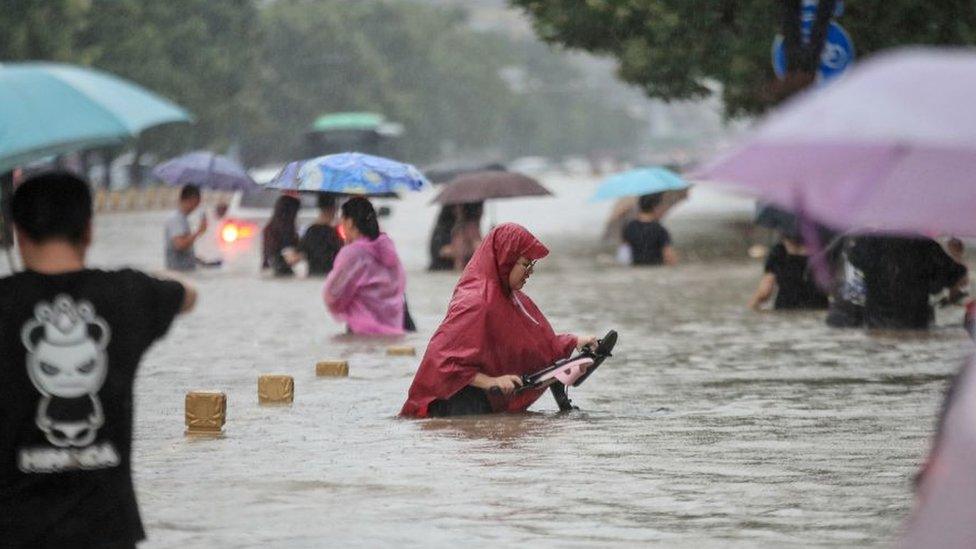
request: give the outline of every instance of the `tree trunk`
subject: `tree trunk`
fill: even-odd
[[[134,144],[132,164],[130,165],[129,184],[130,187],[139,187],[142,183],[142,175],[140,162],[143,151],[139,137],[136,137]]]
[[[103,187],[107,190],[111,189],[112,183],[112,160],[113,158],[112,149],[106,147],[102,151],[101,155],[104,172]]]

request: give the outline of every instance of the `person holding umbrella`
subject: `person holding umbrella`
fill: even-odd
[[[406,327],[405,301],[406,274],[391,239],[385,233],[381,234],[374,206],[364,197],[355,197],[342,204],[341,222],[346,241],[336,257],[333,269],[326,278],[323,290],[323,298],[328,309],[337,320],[345,322],[350,333],[373,335],[402,335]]]
[[[435,221],[434,227],[431,232],[429,247],[430,262],[428,271],[450,271],[455,267],[451,250],[451,244],[453,237],[453,231],[457,223],[456,205],[443,205]]]
[[[623,245],[628,249],[631,264],[637,266],[674,265],[678,262],[678,257],[671,244],[670,233],[661,225],[660,220],[670,206],[663,202],[664,192],[641,195],[638,200],[638,213],[636,219],[630,221],[624,228],[622,232]]]
[[[687,197],[690,186],[681,176],[664,167],[644,167],[613,175],[602,182],[591,200],[595,201],[637,197],[637,218],[626,222],[619,234],[623,242],[618,251],[618,258],[621,262],[636,265],[674,265],[679,260],[672,247],[670,233],[659,223],[664,215],[679,202]],[[627,208],[617,208],[615,216],[621,219],[628,217]]]
[[[297,252],[299,241],[296,225],[296,221],[300,206],[300,200],[292,195],[283,194],[276,200],[271,217],[262,230],[262,269],[268,269],[275,277],[289,277],[294,275],[293,266],[301,260],[301,256]]]
[[[190,230],[189,215],[197,209],[201,202],[201,193],[199,187],[194,184],[186,184],[181,188],[177,210],[173,212],[166,222],[165,227],[165,265],[168,270],[180,272],[186,272],[195,270],[199,261],[195,254],[194,244],[198,238],[204,234],[207,228],[207,218],[203,216],[196,231]]]
[[[335,258],[343,244],[342,238],[332,224],[336,213],[336,196],[320,192],[317,196],[317,205],[319,209],[319,215],[315,222],[306,229],[297,248],[308,262],[308,276],[325,276],[332,270]]]
[[[463,270],[482,241],[481,224],[484,208],[484,202],[471,202],[456,206],[460,219],[452,231],[452,238],[450,247],[454,262],[454,269],[459,272]]]

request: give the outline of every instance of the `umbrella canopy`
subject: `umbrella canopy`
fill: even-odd
[[[878,55],[853,70],[847,77],[805,94],[770,115],[741,147],[696,171],[695,177],[740,189],[791,210],[837,227],[864,228],[900,233],[976,235],[976,102],[976,49],[911,48]]]
[[[976,465],[976,423],[972,418],[976,417],[976,370],[970,358],[968,365],[960,372],[950,388],[933,449],[918,491],[920,495],[912,517],[906,524],[907,530],[897,545],[898,549],[905,548],[934,547],[956,549],[967,549],[976,546]]]
[[[417,191],[430,184],[415,166],[389,159],[360,153],[349,152],[330,155],[289,163],[268,183],[266,187],[284,190],[315,192],[324,192],[348,195],[388,196],[400,190]]]
[[[478,202],[491,199],[539,196],[549,196],[553,194],[533,178],[515,172],[493,171],[481,171],[462,175],[449,182],[441,192],[431,202],[445,205]]]
[[[689,184],[678,175],[671,171],[660,167],[646,167],[616,174],[608,178],[601,184],[592,200],[602,200],[656,193],[672,190],[681,190],[689,188]]]
[[[205,188],[220,190],[248,190],[257,186],[243,166],[227,157],[207,151],[196,151],[170,159],[157,165],[152,172],[153,176],[170,185],[179,186],[192,183]]]
[[[191,115],[177,105],[130,82],[100,71],[68,65],[49,63],[0,63],[0,172],[52,155],[75,151],[80,149],[117,143],[150,127],[170,122],[191,122]]]
[[[385,118],[379,114],[367,112],[345,112],[343,113],[331,113],[322,115],[317,118],[313,124],[312,131],[318,131],[364,130],[375,130],[385,123]]]
[[[505,165],[499,162],[474,163],[456,162],[443,162],[425,166],[421,169],[430,182],[436,185],[449,182],[458,177],[469,173],[483,171],[507,171]]]

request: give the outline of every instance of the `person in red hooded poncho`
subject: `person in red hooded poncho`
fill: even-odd
[[[514,394],[521,381],[520,375],[532,373],[586,345],[596,345],[596,338],[555,333],[536,305],[521,290],[532,271],[536,261],[548,255],[548,249],[522,226],[507,222],[493,229],[483,241],[466,267],[455,289],[446,317],[432,337],[408,393],[408,398],[401,411],[401,416],[424,417],[496,412],[522,412],[545,392],[541,389]],[[501,388],[501,394],[489,394],[491,387]]]

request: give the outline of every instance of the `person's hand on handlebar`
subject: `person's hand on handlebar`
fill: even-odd
[[[592,349],[590,350],[596,349],[599,343],[598,338],[590,335],[584,336],[576,336],[576,349],[581,350],[585,347]]]
[[[493,378],[493,386],[497,387],[503,394],[508,395],[512,394],[516,389],[522,386],[522,380],[520,376],[516,375],[504,375]]]
[[[497,377],[492,377],[481,373],[477,373],[472,381],[470,385],[489,392],[499,391],[507,395],[515,391],[516,388],[521,387],[522,383],[521,377],[517,375],[504,375]]]

